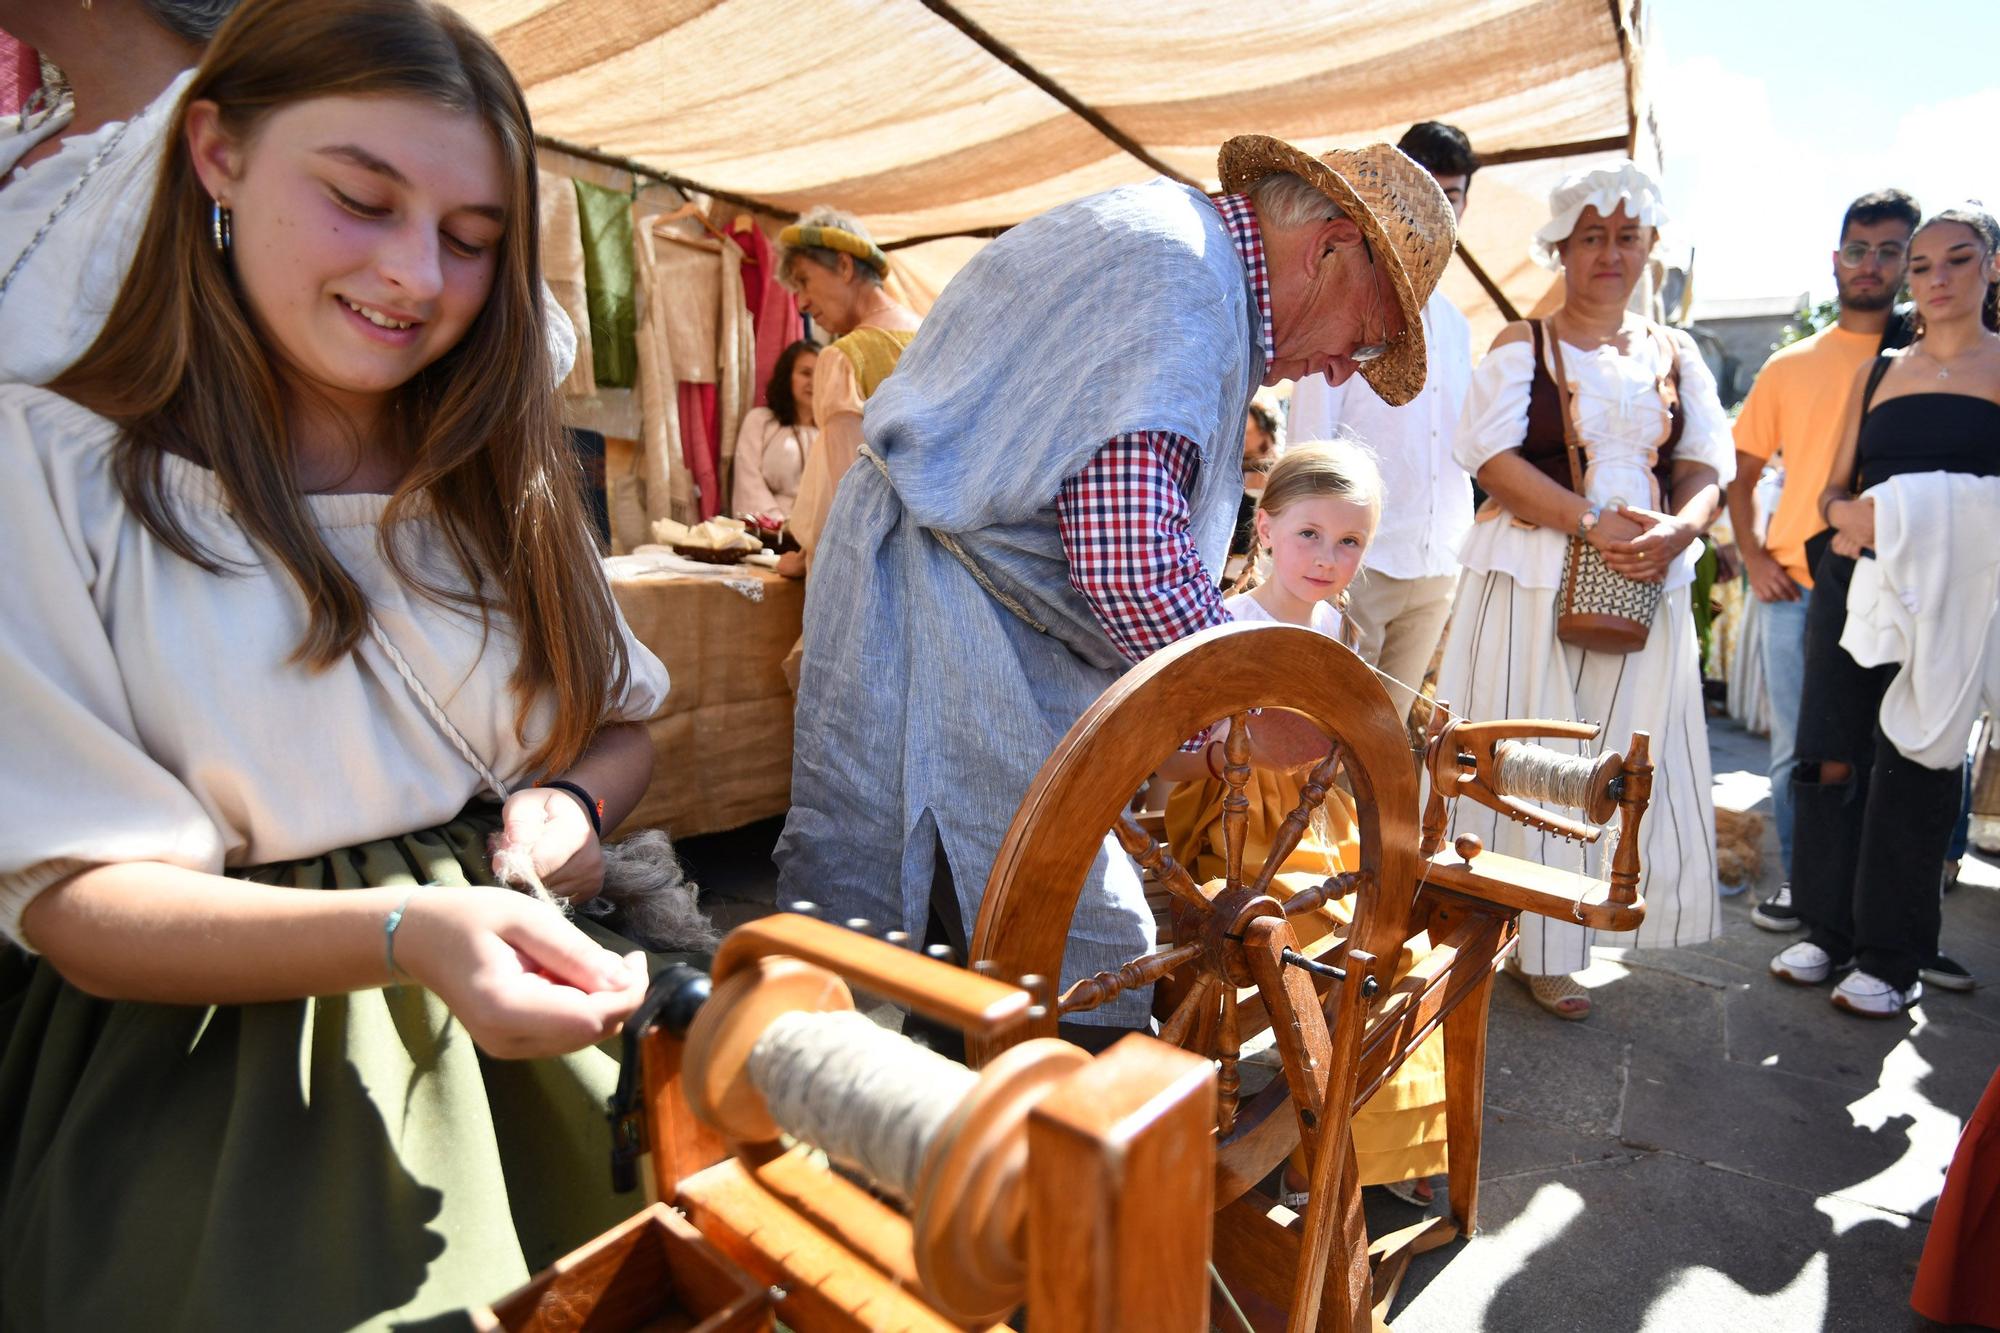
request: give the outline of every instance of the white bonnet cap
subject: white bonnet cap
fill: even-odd
[[[1584,209],[1595,208],[1601,216],[1611,216],[1622,203],[1637,222],[1659,230],[1669,219],[1657,182],[1629,158],[1612,166],[1568,174],[1550,193],[1550,220],[1538,229],[1530,246],[1530,256],[1545,269],[1559,270],[1562,263],[1555,247],[1571,235]]]

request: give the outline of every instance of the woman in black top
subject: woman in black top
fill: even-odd
[[[1808,613],[1805,674],[1793,782],[1795,817],[1793,894],[1809,935],[1771,960],[1774,975],[1809,986],[1845,971],[1831,998],[1836,1006],[1866,1017],[1893,1017],[1920,996],[1919,970],[1935,951],[1940,920],[1939,889],[1945,852],[1959,804],[1960,768],[1930,768],[1905,757],[1878,728],[1880,705],[1900,666],[1862,667],[1840,646],[1854,564],[1875,542],[1875,501],[1862,492],[1895,476],[1922,471],[2000,476],[2000,238],[2000,223],[1970,206],[1936,214],[1913,235],[1908,280],[1918,307],[1918,340],[1862,368],[1820,510],[1831,528],[1813,541],[1815,595]]]

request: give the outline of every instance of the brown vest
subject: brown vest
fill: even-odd
[[[1543,320],[1532,320],[1528,322],[1536,361],[1530,394],[1527,431],[1521,452],[1533,466],[1565,489],[1573,489],[1559,392],[1549,370]],[[1669,429],[1659,448],[1653,471],[1663,507],[1671,506],[1673,458],[1685,424],[1679,393],[1678,358],[1671,343],[1655,325],[1651,334],[1669,354],[1669,372],[1658,381],[1658,391],[1669,413]]]

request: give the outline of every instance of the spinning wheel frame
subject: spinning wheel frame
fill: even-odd
[[[1311,631],[1287,626],[1231,625],[1206,631],[1157,654],[1112,687],[1074,724],[1033,783],[1000,848],[971,940],[971,955],[1007,974],[1051,971],[1062,956],[1081,889],[1107,831],[1119,829],[1130,793],[1187,738],[1224,716],[1241,718],[1253,708],[1301,713],[1333,739],[1309,783],[1323,795],[1337,768],[1348,774],[1356,799],[1360,862],[1337,886],[1356,892],[1355,925],[1346,946],[1372,956],[1365,970],[1370,992],[1387,988],[1408,931],[1422,859],[1418,847],[1418,776],[1406,734],[1382,685],[1360,660]],[[1220,991],[1216,1026],[1173,1033],[1186,1042],[1212,1034],[1222,1055],[1225,1114],[1236,1072],[1229,1048],[1242,1034],[1228,1017],[1236,986],[1251,984],[1237,942],[1250,920],[1288,913],[1265,893],[1270,871],[1292,848],[1279,837],[1269,867],[1244,867],[1243,779],[1248,775],[1248,743],[1243,726],[1234,726],[1224,775],[1232,781],[1222,823],[1231,863],[1224,889],[1208,900],[1186,875],[1166,880],[1178,903],[1208,911],[1198,942],[1171,951],[1179,965],[1199,965],[1201,994]],[[1299,1136],[1282,1079],[1240,1108],[1218,1142],[1218,1202],[1235,1196],[1283,1159]],[[1094,979],[1144,983],[1164,972],[1167,956],[1156,954]],[[1050,1012],[1023,1025],[1018,1036],[1052,1034],[1057,1014]],[[1012,1035],[974,1050],[977,1059],[1018,1037]],[[1306,821],[1295,813],[1285,830],[1302,835]],[[1259,635],[1256,652],[1244,652],[1243,634]]]

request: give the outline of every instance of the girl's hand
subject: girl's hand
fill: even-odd
[[[1644,510],[1627,510],[1627,514],[1644,525],[1644,531],[1628,541],[1613,542],[1603,547],[1607,565],[1615,572],[1637,581],[1662,582],[1675,559],[1699,536],[1696,526],[1675,516]]]
[[[1859,559],[1868,548],[1864,542],[1836,528],[1831,540],[1831,548],[1836,554],[1852,559]]]
[[[1864,548],[1872,548],[1875,542],[1875,506],[1872,498],[1835,500],[1827,508],[1827,519],[1836,532],[1834,547],[1842,555],[1857,557]],[[1853,550],[1843,549],[1842,537],[1850,539]]]
[[[649,976],[643,954],[618,955],[601,947],[541,901],[507,890],[480,886],[424,888],[411,895],[395,937],[395,959],[402,970],[441,998],[482,1051],[500,1058],[543,1058],[578,1051],[616,1033],[643,998]]]
[[[502,806],[503,829],[493,838],[490,853],[510,850],[527,853],[536,873],[550,893],[578,904],[596,896],[602,886],[604,867],[602,849],[589,818],[576,798],[560,788],[529,788],[512,793]]]

